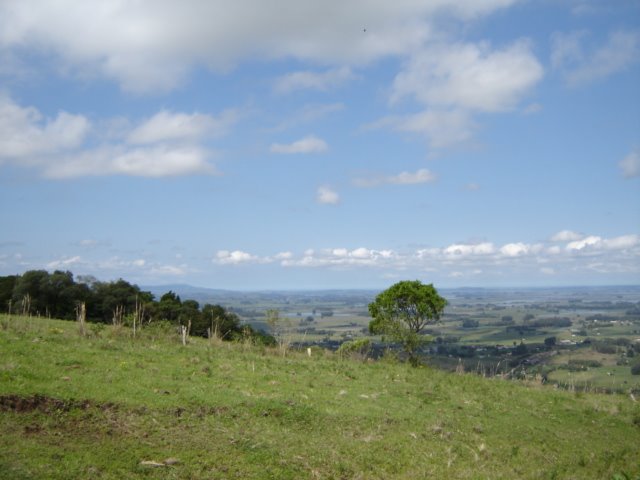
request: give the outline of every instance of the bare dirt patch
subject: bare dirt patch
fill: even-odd
[[[34,411],[47,413],[56,412],[68,412],[72,410],[87,410],[91,408],[96,408],[102,410],[110,410],[115,409],[115,404],[109,403],[96,403],[89,400],[72,400],[74,399],[65,400],[38,394],[30,396],[26,396],[11,394],[7,395],[0,395],[0,411],[22,413],[34,412]]]

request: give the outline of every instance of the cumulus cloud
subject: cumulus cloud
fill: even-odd
[[[293,59],[329,65],[361,64],[391,55],[401,55],[414,50],[432,35],[434,19],[443,15],[465,21],[511,6],[516,0],[461,1],[443,0],[424,2],[409,0],[373,3],[362,0],[347,2],[336,0],[301,4],[299,0],[281,0],[276,8],[261,0],[238,2],[203,2],[199,0],[168,1],[142,0],[131,3],[106,1],[93,2],[69,1],[64,3],[21,0],[21,2],[0,2],[0,48],[10,52],[17,49],[47,52],[61,59],[69,71],[81,74],[89,70],[113,79],[125,89],[140,92],[172,89],[179,85],[192,68],[200,65],[224,72],[246,58]],[[368,26],[366,36],[362,31],[363,24]]]
[[[125,121],[106,139],[88,137],[94,128],[86,117],[65,112],[59,113],[55,119],[46,119],[36,108],[20,106],[5,96],[0,96],[0,163],[11,163],[19,166],[35,168],[48,178],[59,179],[87,176],[122,175],[153,177],[204,174],[215,174],[216,170],[210,162],[211,152],[199,144],[203,140],[223,134],[238,119],[235,111],[224,112],[218,117],[200,114],[189,114],[161,111],[128,131],[129,122]]]
[[[523,40],[502,49],[494,51],[488,43],[446,45],[439,47],[427,48],[413,56],[405,70],[398,74],[394,81],[391,101],[396,102],[406,96],[414,97],[425,105],[445,107],[453,107],[484,112],[493,112],[513,109],[520,99],[542,78],[543,68],[532,53],[530,43]]]
[[[224,265],[236,265],[246,263],[255,262],[259,260],[258,257],[249,253],[239,250],[230,251],[226,250],[221,250],[216,253],[216,255],[213,262]]]
[[[567,250],[583,250],[588,247],[592,246],[596,246],[602,243],[602,238],[598,236],[588,236],[582,239],[569,242],[566,246]]]
[[[354,185],[361,187],[373,187],[385,184],[400,185],[410,185],[428,183],[434,182],[437,177],[427,169],[420,169],[415,172],[408,172],[404,171],[396,175],[388,176],[381,176],[365,178],[358,178],[353,181]]]
[[[551,241],[544,243],[531,243],[516,241],[500,244],[490,242],[468,243],[454,243],[444,246],[402,249],[337,246],[333,248],[308,249],[301,252],[283,251],[271,255],[261,256],[241,250],[218,250],[212,259],[213,264],[226,267],[277,265],[286,268],[323,268],[343,270],[365,268],[377,271],[380,277],[393,278],[426,273],[443,277],[451,275],[461,278],[472,278],[481,275],[500,275],[508,273],[558,275],[568,272],[575,274],[582,272],[591,273],[640,275],[640,234],[627,234],[613,237],[587,235],[578,240]],[[189,265],[153,262],[143,257],[124,258],[114,257],[101,261],[90,261],[78,255],[66,255],[44,264],[48,269],[80,267],[88,273],[102,270],[127,272],[134,276],[160,278],[184,275],[194,270]],[[0,262],[9,262],[9,257],[0,257]],[[566,239],[572,236],[562,235]]]
[[[632,178],[640,176],[640,149],[636,149],[630,153],[622,160],[618,164],[625,178]]]
[[[529,41],[521,40],[502,48],[493,48],[488,42],[426,45],[414,52],[404,67],[395,77],[390,94],[390,104],[397,105],[407,98],[417,101],[423,108],[421,112],[386,117],[365,127],[365,129],[388,127],[398,131],[410,132],[424,135],[432,148],[438,149],[467,144],[472,139],[477,127],[475,119],[478,113],[495,113],[512,111],[542,78],[544,70],[534,55]]]
[[[540,244],[525,244],[521,242],[511,243],[507,244],[500,248],[500,252],[503,256],[508,257],[517,257],[522,255],[526,255],[536,253],[544,247]]]
[[[395,77],[389,99],[392,106],[397,106],[405,99],[415,100],[423,107],[421,112],[388,116],[364,127],[366,129],[387,127],[395,130],[420,134],[427,138],[431,147],[437,149],[463,145],[471,139],[477,127],[475,119],[479,113],[496,113],[513,111],[544,75],[544,70],[533,53],[531,44],[526,38],[501,48],[495,48],[487,42],[469,43],[426,43],[412,53],[402,69]],[[532,113],[539,108],[530,106],[525,112]]]
[[[172,147],[160,145],[152,147],[128,149],[121,146],[111,147],[110,146],[73,153],[58,157],[52,162],[41,166],[44,176],[48,178],[57,179],[73,178],[87,176],[122,175],[158,178],[172,176],[199,174],[212,174],[216,172],[214,167],[208,163],[208,156],[207,152],[196,147]]]
[[[472,244],[453,244],[443,249],[443,253],[448,256],[458,256],[481,255],[488,255],[494,253],[495,249],[494,245],[489,242],[482,242],[484,243]]]
[[[322,204],[337,205],[340,201],[340,197],[338,193],[329,186],[320,186],[317,190],[316,195],[316,199],[317,203]]]
[[[89,120],[85,116],[61,112],[54,118],[45,118],[35,107],[23,107],[17,104],[8,96],[0,94],[0,160],[33,163],[33,157],[51,154],[77,147],[84,141],[91,127]]]
[[[195,113],[191,114],[177,113],[162,110],[140,124],[129,133],[127,141],[133,144],[149,144],[166,141],[194,141],[206,136],[218,136],[227,132],[230,126],[238,120],[238,113],[234,110],[225,111],[217,118],[210,115]]]
[[[570,242],[566,246],[566,250],[571,251],[600,252],[608,250],[622,250],[636,248],[640,243],[640,235],[630,234],[608,239],[597,236],[588,236],[582,239]]]
[[[553,235],[550,240],[553,242],[567,242],[574,241],[582,239],[584,235],[574,232],[570,230],[562,230]]]
[[[282,261],[281,265],[287,267],[334,267],[373,266],[390,265],[397,256],[397,253],[392,250],[379,250],[361,247],[351,250],[344,248],[325,249],[318,251],[312,250],[308,250],[300,257],[293,256]]]
[[[272,153],[287,154],[296,154],[319,153],[325,152],[328,148],[327,142],[313,135],[308,136],[289,144],[283,144],[275,143],[271,145],[270,150]]]
[[[587,33],[583,31],[565,33],[555,33],[551,39],[551,61],[553,66],[561,71],[566,81],[569,86],[578,86],[594,82],[625,70],[632,64],[640,60],[640,32],[634,31],[618,31],[610,33],[606,41],[598,47],[588,49],[584,45],[588,37]]]
[[[274,88],[277,93],[283,94],[298,90],[310,89],[314,90],[325,91],[338,87],[352,80],[355,76],[349,67],[339,67],[341,68],[330,69],[324,72],[300,71],[289,73],[277,79]]]

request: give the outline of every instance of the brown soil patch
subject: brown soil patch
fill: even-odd
[[[56,412],[67,412],[74,409],[85,410],[94,407],[103,410],[115,409],[115,405],[110,403],[100,404],[87,400],[64,400],[38,394],[30,396],[25,396],[10,394],[8,395],[0,395],[0,411],[7,411],[19,413],[27,413],[36,411],[45,413]]]

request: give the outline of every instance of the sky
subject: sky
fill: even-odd
[[[36,269],[63,270],[108,281],[120,278],[142,285],[184,284],[238,290],[384,288],[400,280],[414,279],[444,287],[491,287],[640,284],[640,3],[636,0],[349,0],[180,0],[0,0],[0,276]]]

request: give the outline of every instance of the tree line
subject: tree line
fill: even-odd
[[[143,325],[155,322],[167,322],[177,326],[181,325],[188,326],[190,335],[207,337],[212,334],[224,340],[232,340],[249,336],[260,343],[271,344],[274,338],[243,323],[238,316],[219,305],[206,304],[202,306],[195,300],[182,300],[176,293],[169,291],[156,300],[151,292],[141,290],[138,286],[121,279],[107,282],[99,281],[93,276],[80,276],[76,279],[70,271],[55,270],[52,274],[44,270],[30,270],[21,275],[0,276],[0,311],[9,314],[32,315],[65,320],[75,320],[80,305],[85,304],[87,322],[119,325],[131,323],[135,315],[139,324]]]

